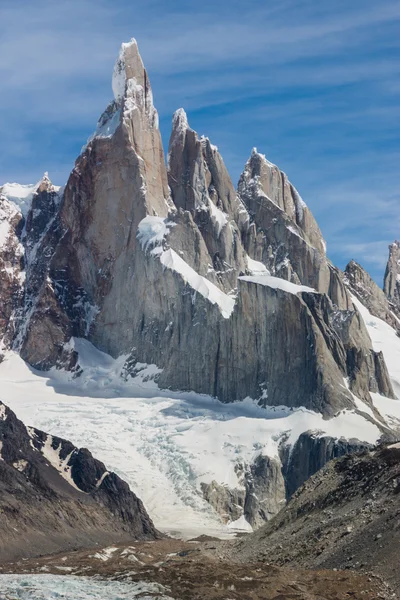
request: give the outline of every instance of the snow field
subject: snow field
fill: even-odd
[[[191,393],[174,393],[158,390],[153,378],[159,371],[155,365],[139,365],[140,372],[135,379],[125,382],[120,376],[125,357],[116,360],[97,350],[87,340],[73,340],[84,371],[81,377],[73,379],[71,374],[54,370],[46,374],[36,372],[27,366],[18,355],[10,352],[0,366],[0,398],[26,423],[54,435],[69,439],[79,447],[85,446],[110,469],[116,472],[129,483],[132,489],[143,501],[157,528],[180,537],[188,538],[204,533],[228,537],[237,529],[248,529],[248,524],[240,522],[227,526],[203,498],[200,489],[201,482],[209,483],[214,480],[233,488],[241,487],[235,468],[236,464],[249,465],[260,453],[277,458],[279,441],[285,436],[290,444],[294,444],[302,432],[312,430],[321,435],[359,439],[373,443],[380,437],[378,426],[352,411],[343,411],[333,419],[325,422],[321,415],[304,409],[292,410],[286,407],[259,408],[251,399],[231,404],[223,404],[212,398]]]

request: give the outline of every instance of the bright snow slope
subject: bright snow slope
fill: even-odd
[[[10,406],[24,422],[48,432],[71,440],[74,444],[87,447],[110,468],[120,474],[143,500],[157,528],[186,537],[208,532],[223,536],[228,535],[236,528],[250,528],[244,521],[226,527],[199,492],[200,482],[216,481],[234,487],[240,487],[235,471],[236,463],[250,463],[260,453],[276,457],[279,440],[285,434],[289,434],[289,442],[294,443],[301,433],[310,429],[336,437],[356,438],[374,443],[381,435],[375,424],[350,411],[343,411],[332,420],[324,421],[320,415],[304,409],[293,410],[283,407],[261,409],[252,400],[225,405],[211,398],[190,393],[163,392],[157,388],[153,377],[159,372],[156,367],[143,365],[136,379],[125,382],[119,377],[125,357],[115,360],[97,350],[85,340],[74,340],[85,373],[74,381],[70,374],[55,370],[44,375],[31,369],[14,353],[9,353],[0,366],[0,399]],[[385,406],[385,414],[398,415],[400,403],[376,396],[379,407]],[[400,339],[396,341],[400,353]]]

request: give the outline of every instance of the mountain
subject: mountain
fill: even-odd
[[[56,188],[46,175],[35,187],[7,184],[0,189],[1,248],[0,257],[1,329],[3,353],[16,352],[37,371],[68,371],[75,380],[85,380],[84,348],[90,343],[103,357],[106,353],[118,366],[118,375],[128,384],[149,368],[158,390],[210,396],[224,403],[251,400],[263,407],[282,407],[286,418],[293,411],[292,429],[276,431],[270,454],[265,439],[255,440],[255,454],[248,463],[236,465],[234,483],[216,478],[199,481],[199,492],[226,521],[246,518],[255,527],[271,516],[305,479],[335,456],[369,446],[383,436],[387,440],[397,439],[392,425],[378,409],[374,396],[396,398],[382,348],[375,345],[357,302],[362,295],[350,270],[344,274],[327,259],[325,243],[314,217],[285,173],[254,148],[235,189],[217,147],[191,129],[183,108],[174,113],[166,167],[151,86],[135,41],[123,44],[115,66],[112,83],[114,98],[99,119],[97,128],[77,159],[65,188]],[[365,303],[393,326],[392,310],[383,296]],[[337,424],[341,417],[350,427],[338,435]],[[310,425],[319,421],[317,433]]]
[[[30,210],[16,222],[10,214],[10,230],[5,249],[13,253],[13,278],[21,277],[21,305],[12,311],[6,326],[16,330],[10,342],[32,366],[45,370],[54,365],[71,365],[79,359],[67,349],[71,337],[85,337],[97,347],[115,357],[128,353],[127,369],[138,362],[156,364],[161,370],[159,386],[210,394],[226,402],[251,397],[266,405],[305,406],[331,417],[337,410],[355,407],[351,392],[370,403],[369,389],[393,396],[384,361],[372,348],[369,338],[343,284],[343,276],[327,260],[324,241],[314,218],[285,174],[254,150],[244,170],[236,193],[217,148],[190,129],[183,109],[174,114],[167,173],[149,79],[134,41],[123,45],[113,75],[114,100],[101,117],[96,131],[79,157],[61,196],[46,178],[35,188]],[[350,391],[343,387],[343,377],[348,378]],[[6,188],[3,201],[11,206]]]
[[[398,590],[400,581],[396,548],[399,541],[398,512],[398,496],[400,489],[400,448],[399,443],[357,455],[347,456],[331,462],[309,480],[297,491],[284,509],[270,522],[254,534],[237,543],[229,550],[238,561],[247,563],[261,558],[268,563],[296,568],[329,569],[354,569],[358,571],[374,571]]]
[[[129,486],[114,473],[107,471],[105,465],[94,458],[88,450],[75,448],[70,442],[24,425],[8,407],[0,401],[0,510],[2,517],[0,523],[0,560],[10,560],[35,556],[39,554],[58,552],[101,544],[139,539],[153,540],[160,537],[139,499],[130,491]]]

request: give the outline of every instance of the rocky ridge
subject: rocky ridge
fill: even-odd
[[[104,464],[94,458],[88,450],[75,448],[70,442],[24,425],[7,406],[0,402],[0,560],[9,560],[36,556],[40,553],[58,552],[95,545],[139,539],[155,539],[160,537],[139,499],[130,491],[129,486],[114,473],[107,470]]]
[[[345,283],[350,290],[369,311],[373,315],[385,321],[395,329],[399,329],[400,322],[394,311],[394,307],[386,290],[384,291],[376,284],[370,276],[359,264],[352,260],[347,265],[345,271]]]

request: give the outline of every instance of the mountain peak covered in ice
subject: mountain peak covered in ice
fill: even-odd
[[[118,57],[115,63],[112,80],[112,87],[115,99],[118,103],[122,100],[125,94],[126,81],[128,77],[127,74],[127,62],[134,57],[140,61],[142,69],[144,67],[140,57],[136,40],[133,37],[130,42],[122,44],[119,53]]]
[[[45,172],[42,178],[37,183],[33,184],[6,183],[2,186],[0,186],[0,196],[4,196],[8,201],[12,203],[23,216],[26,217],[31,207],[32,201],[35,194],[43,190],[57,192],[60,190],[60,186],[54,186],[49,177],[49,173]]]

